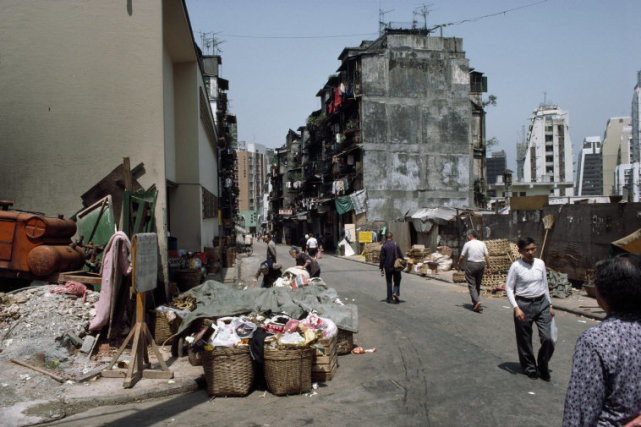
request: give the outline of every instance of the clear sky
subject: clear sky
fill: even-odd
[[[301,0],[244,1],[240,0],[186,0],[195,40],[200,44],[200,33],[214,33],[223,62],[221,76],[230,81],[229,97],[231,113],[237,115],[239,140],[258,143],[274,148],[284,144],[287,131],[304,125],[309,114],[321,106],[316,94],[340,65],[337,58],[345,46],[358,46],[362,40],[372,40],[378,37],[379,10],[386,12],[384,22],[410,23],[415,17],[421,26],[424,17],[412,13],[425,5],[430,11],[427,17],[427,27],[470,20],[443,28],[443,36],[461,38],[470,66],[488,76],[488,94],[497,96],[497,106],[487,108],[487,138],[497,137],[499,144],[490,151],[504,149],[508,156],[508,168],[516,169],[516,146],[533,110],[546,100],[570,112],[570,134],[573,142],[575,161],[581,143],[586,136],[602,136],[609,117],[630,116],[633,91],[641,65],[641,0],[430,0],[425,2],[405,0],[325,0],[321,1]]]

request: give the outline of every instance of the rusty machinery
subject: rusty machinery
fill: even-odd
[[[13,203],[6,201],[0,201],[0,276],[29,279],[38,278],[45,278],[59,272],[77,269],[83,266],[85,258],[82,248],[72,243],[70,238],[76,233],[76,224],[73,220],[65,219],[61,216],[57,218],[44,216],[40,214],[9,210]]]

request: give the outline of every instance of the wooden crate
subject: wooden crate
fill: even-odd
[[[350,354],[354,346],[353,341],[353,332],[341,329],[339,327],[337,337],[337,355],[341,355]]]
[[[315,381],[322,380],[331,380],[338,366],[337,359],[337,337],[335,336],[330,338],[325,338],[319,341],[325,350],[321,351],[317,347],[314,351],[312,366],[312,377]]]

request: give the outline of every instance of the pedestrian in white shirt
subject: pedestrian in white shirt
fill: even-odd
[[[550,381],[550,375],[548,363],[554,351],[554,344],[551,334],[551,327],[552,319],[555,315],[550,298],[545,265],[542,260],[534,257],[537,248],[532,237],[526,237],[517,242],[518,248],[522,258],[514,262],[509,269],[505,288],[508,299],[514,310],[514,320],[519,360],[524,373],[533,380],[539,377],[545,381]],[[541,347],[535,360],[532,343],[532,323],[536,323],[539,334]]]
[[[310,257],[315,258],[317,253],[318,247],[318,243],[316,238],[312,235],[311,234],[306,242],[306,249]]]
[[[467,241],[464,245],[459,258],[458,265],[460,271],[463,260],[466,260],[465,267],[465,278],[468,285],[469,292],[472,300],[473,311],[480,313],[481,309],[480,292],[482,279],[486,266],[489,275],[491,272],[489,258],[489,253],[484,242],[478,240],[478,235],[475,230],[469,229],[466,233]]]

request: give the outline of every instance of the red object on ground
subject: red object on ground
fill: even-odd
[[[62,294],[62,293],[75,295],[79,297],[83,296],[83,302],[87,301],[86,300],[86,295],[87,289],[85,285],[81,283],[74,281],[68,281],[63,285],[59,285],[53,286],[50,290],[51,293],[55,293]]]

